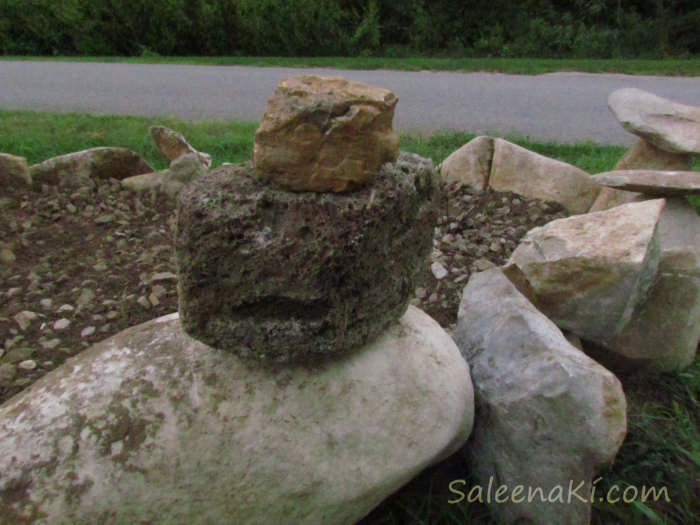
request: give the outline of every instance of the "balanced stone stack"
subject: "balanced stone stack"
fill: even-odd
[[[412,154],[397,152],[397,133],[390,127],[397,98],[388,91],[344,79],[301,76],[283,80],[269,102],[256,136],[252,165],[225,165],[199,178],[180,193],[177,220],[176,255],[179,267],[179,309],[183,328],[194,337],[210,345],[267,362],[305,362],[342,353],[369,342],[404,314],[430,253],[440,191],[431,161]]]

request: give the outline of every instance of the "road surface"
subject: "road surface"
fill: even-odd
[[[338,75],[390,89],[399,97],[394,123],[401,131],[428,132],[436,130],[459,130],[471,133],[523,137],[569,143],[587,141],[603,144],[632,144],[634,137],[622,129],[607,108],[607,97],[614,90],[623,87],[636,87],[685,104],[700,106],[700,77],[661,77],[612,74],[558,73],[531,76],[488,73],[368,71],[319,69],[263,68],[236,66],[201,66],[25,61],[0,61],[0,109],[27,109],[47,111],[154,116],[175,116],[189,120],[212,119],[236,119],[260,121],[266,101],[281,78],[295,74]]]

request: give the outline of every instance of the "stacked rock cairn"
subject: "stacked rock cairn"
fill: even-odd
[[[255,136],[252,162],[239,165],[226,164],[197,178],[178,195],[176,253],[179,277],[179,314],[184,331],[212,347],[233,352],[243,358],[267,364],[310,364],[344,354],[371,341],[405,313],[419,277],[428,263],[440,195],[432,161],[398,150],[398,135],[391,126],[398,98],[389,91],[341,78],[298,76],[282,79],[270,100]]]

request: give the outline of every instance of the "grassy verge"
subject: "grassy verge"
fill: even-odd
[[[605,493],[616,485],[622,492],[628,487],[667,487],[669,500],[608,503],[595,501],[592,523],[597,525],[622,524],[668,524],[695,523],[700,513],[700,481],[697,475],[700,468],[700,358],[683,373],[653,376],[633,375],[621,376],[629,404],[628,435],[613,466],[601,475],[597,494]],[[225,162],[239,162],[250,158],[256,123],[213,121],[188,122],[175,119],[38,113],[23,111],[0,111],[0,151],[26,157],[31,164],[56,155],[98,146],[122,146],[138,152],[157,169],[165,168],[165,162],[158,154],[148,132],[148,125],[161,124],[182,132],[197,149],[211,153],[215,165]],[[453,479],[465,479],[467,488],[476,484],[458,457],[453,459],[425,473],[384,503],[364,521],[363,525],[422,523],[434,525],[470,523],[480,525],[491,523],[487,508],[477,504],[450,504],[456,495],[447,489]],[[515,137],[507,137],[527,148],[573,164],[593,173],[610,170],[625,150],[621,147],[608,147],[591,144],[567,145],[528,142]],[[422,137],[411,135],[402,135],[402,149],[415,152],[439,162],[474,136],[462,133],[450,133]]]
[[[574,71],[592,73],[618,73],[643,75],[700,76],[700,58],[675,59],[576,59],[498,58],[447,58],[413,57],[400,58],[386,57],[165,57],[156,55],[136,57],[37,57],[3,56],[0,60],[32,60],[139,63],[152,64],[158,63],[182,65],[216,65],[229,66],[233,65],[269,67],[361,69],[370,70],[380,69],[410,71],[432,70],[430,71],[495,72],[532,75],[564,71]]]

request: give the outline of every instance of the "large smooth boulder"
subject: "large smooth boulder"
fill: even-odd
[[[440,192],[431,160],[403,152],[396,163],[383,166],[371,184],[351,193],[288,192],[260,179],[250,165],[222,166],[194,180],[180,193],[177,215],[176,257],[179,275],[179,309],[186,332],[208,344],[259,360],[281,362],[312,360],[360,347],[402,316],[428,264]]]
[[[247,365],[233,354],[204,345],[183,333],[176,313],[135,327],[93,346],[50,373],[0,407],[0,507],[4,523],[27,523],[40,517],[46,523],[71,525],[77,523],[163,523],[260,525],[290,523],[316,525],[353,524],[384,499],[426,467],[452,454],[466,441],[473,423],[473,396],[468,367],[448,334],[426,314],[412,306],[403,318],[361,351],[315,368],[268,369]]]
[[[51,158],[29,167],[29,173],[34,188],[40,188],[42,184],[76,187],[84,185],[91,179],[107,179],[112,178],[120,180],[135,175],[153,172],[152,167],[142,158],[137,154],[125,148],[109,147],[97,147]]]
[[[656,199],[637,203],[626,204],[608,210],[556,220],[528,232],[512,255],[509,264],[514,265],[522,272],[531,288],[526,294],[538,308],[560,327],[608,348],[612,340],[630,320],[632,313],[639,304],[645,300],[655,278],[659,264],[660,254],[657,226],[666,199]]]
[[[616,336],[610,345],[613,350],[627,359],[621,365],[665,371],[677,371],[690,365],[694,360],[700,340],[700,218],[694,208],[684,198],[669,198],[659,220],[658,230],[660,261],[657,275],[646,300],[638,305],[632,315],[630,321]]]
[[[504,522],[549,525],[586,525],[590,518],[592,476],[612,462],[626,435],[626,402],[621,385],[615,376],[569,343],[560,330],[525,298],[497,267],[496,268],[472,275],[463,293],[454,337],[471,370],[476,404],[474,431],[465,452],[482,489],[506,487],[506,497],[490,506],[492,514]],[[541,490],[528,501],[528,492]],[[521,494],[516,494],[516,486],[521,486]]]
[[[397,97],[389,91],[358,82],[336,77],[294,76],[282,80],[269,100],[263,117],[254,139],[253,164],[260,177],[284,188],[297,191],[340,192],[353,190],[372,179],[382,164],[395,161],[399,150],[399,138],[392,126]]]
[[[635,88],[623,88],[615,91],[609,95],[608,102],[609,108],[616,118],[626,130],[643,138],[658,148],[671,152],[700,154],[700,107],[680,104],[648,92]]]
[[[589,174],[577,167],[533,152],[503,139],[495,139],[494,152],[488,186],[497,191],[511,191],[529,198],[534,198],[561,203],[572,214],[586,213],[589,209],[600,191],[600,187],[591,179]]]
[[[494,150],[494,139],[487,136],[478,136],[451,154],[440,164],[439,171],[442,179],[447,182],[461,182],[479,191],[487,188],[491,170],[491,166]]]

